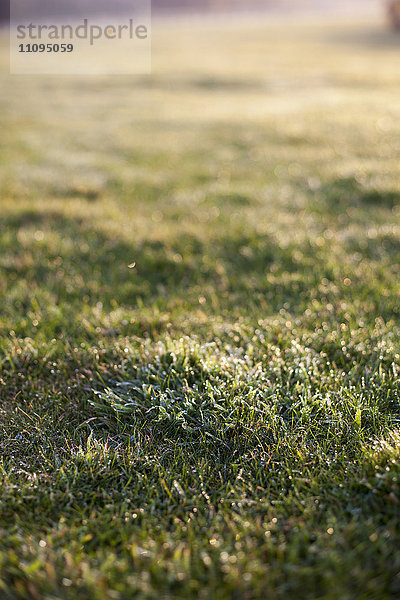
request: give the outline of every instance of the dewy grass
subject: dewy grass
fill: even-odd
[[[0,205],[0,392],[1,396],[0,597],[7,599],[95,599],[158,598],[378,600],[397,598],[400,593],[399,508],[400,445],[399,441],[400,345],[399,315],[400,203],[398,192],[399,114],[398,40],[375,25],[276,25],[246,22],[239,37],[236,24],[156,28],[153,77],[104,79],[1,78]]]

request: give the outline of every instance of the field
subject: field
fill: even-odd
[[[398,158],[400,154],[400,40],[378,23],[272,23],[247,20],[241,22],[158,24],[155,29],[152,77],[11,77],[3,73],[0,82],[0,394],[1,398],[0,595],[2,599],[94,600],[163,599],[390,600],[400,595],[400,431],[400,198]],[[6,68],[5,39],[0,62]]]

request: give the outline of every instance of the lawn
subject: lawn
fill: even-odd
[[[400,154],[400,40],[377,23],[290,23],[246,20],[239,22],[159,23],[155,28],[152,77],[0,77],[0,396],[1,400],[0,597],[5,600],[255,599],[288,600],[388,600],[400,597],[400,405],[400,198],[398,158]],[[5,68],[7,55],[3,36],[0,63]]]

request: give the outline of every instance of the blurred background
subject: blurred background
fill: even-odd
[[[349,2],[341,0],[196,0],[152,0],[153,17],[182,14],[186,15],[252,13],[286,16],[301,15],[305,16],[320,15],[339,16],[350,15],[366,16],[371,15],[377,16],[385,14],[388,23],[396,28],[400,27],[400,0],[353,0]],[[55,3],[50,0],[11,0],[11,5],[15,14],[24,14],[28,11],[38,17],[49,15],[57,15],[67,5],[69,14],[78,17],[89,16],[94,14],[115,15],[129,14],[133,4],[128,0],[116,0],[112,4],[95,0],[66,0],[60,4]],[[0,0],[0,23],[4,25],[9,22],[10,10],[10,0]]]
[[[230,0],[153,0],[153,7],[156,12],[171,11],[175,10],[196,11],[206,10],[215,11],[227,11],[231,10],[248,11],[254,10],[282,12],[300,12],[304,11],[331,12],[343,12],[368,11],[375,10],[379,4],[379,0],[355,0],[348,2],[341,0],[336,1],[328,0]]]
[[[211,12],[217,11],[221,12],[236,11],[244,12],[255,11],[267,11],[281,13],[315,12],[319,13],[324,12],[340,14],[368,13],[380,11],[385,5],[396,4],[396,0],[353,0],[349,2],[341,0],[212,0],[152,0],[154,15],[174,12],[197,13],[206,11]],[[129,0],[116,0],[112,5],[94,0],[68,0],[68,4],[73,8],[75,14],[85,14],[108,11],[116,14],[129,11],[130,5]],[[35,12],[39,15],[57,10],[57,4],[48,0],[12,0],[13,6],[24,7]],[[0,7],[0,18],[3,22],[8,19],[10,0],[1,0]]]
[[[398,179],[400,67],[399,36],[388,24],[388,2],[367,0],[347,2],[321,0],[269,1],[153,0],[152,72],[151,76],[9,76],[8,71],[7,33],[0,34],[0,215],[5,226],[0,264],[8,275],[0,289],[15,334],[33,337],[42,328],[43,336],[52,319],[56,330],[70,337],[73,322],[77,339],[99,327],[129,335],[147,333],[157,310],[159,326],[189,331],[207,314],[233,320],[256,309],[268,316],[285,309],[299,316],[321,298],[320,280],[329,281],[330,304],[345,314],[365,312],[370,297],[369,278],[372,267],[390,287],[395,279],[378,253],[365,242],[378,221],[386,225],[396,209]],[[341,290],[343,280],[359,281],[359,305],[342,300],[354,288]],[[77,11],[98,5],[90,1],[76,3]],[[124,11],[124,0],[113,3],[113,11]],[[370,261],[377,262],[362,275],[360,268]],[[398,248],[388,231],[388,248]],[[393,21],[398,4],[390,4]],[[386,302],[378,311],[391,311]]]

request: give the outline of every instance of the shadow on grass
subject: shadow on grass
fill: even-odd
[[[391,190],[379,189],[372,187],[368,187],[353,177],[344,177],[331,180],[316,191],[315,199],[316,201],[314,208],[319,208],[320,211],[342,212],[352,207],[363,209],[364,208],[382,208],[391,209],[400,204],[400,193],[396,190]]]
[[[311,246],[304,249],[305,256],[303,265],[295,256],[296,247],[280,247],[272,237],[259,235],[251,231],[234,230],[210,241],[191,235],[179,233],[179,220],[175,221],[176,235],[171,233],[170,240],[136,242],[114,237],[99,229],[91,228],[90,222],[77,218],[67,217],[59,211],[42,213],[33,210],[9,216],[3,220],[1,245],[3,249],[2,268],[9,283],[8,293],[15,286],[26,285],[30,296],[38,288],[53,295],[53,302],[85,303],[102,302],[105,308],[120,306],[133,307],[138,301],[150,304],[161,302],[162,306],[175,301],[181,304],[197,306],[200,293],[214,298],[214,302],[228,309],[242,306],[244,313],[251,302],[268,298],[268,310],[276,311],[295,294],[298,301],[300,293],[307,299],[312,285],[316,280],[312,264],[315,253]],[[298,273],[301,268],[302,276],[292,283],[290,275]],[[275,274],[275,281],[268,279],[272,269]],[[127,269],[132,262],[136,263],[136,269]]]

